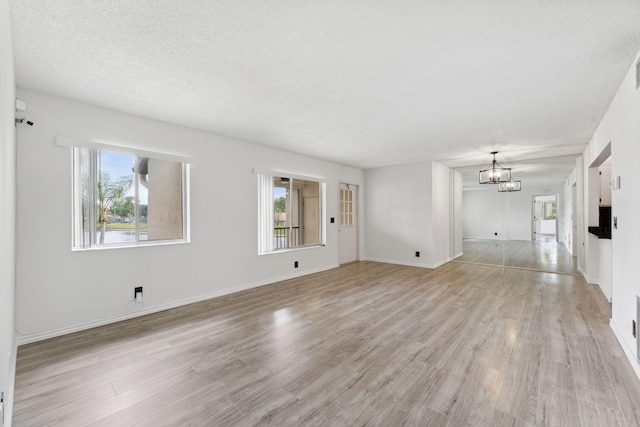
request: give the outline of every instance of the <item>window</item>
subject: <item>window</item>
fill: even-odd
[[[554,201],[548,201],[543,203],[543,219],[546,220],[555,220],[556,218],[556,202]]]
[[[324,194],[325,184],[317,180],[277,174],[266,174],[258,173],[259,185],[259,254],[269,253],[280,250],[319,245],[324,243],[323,215],[324,209]]]
[[[178,161],[159,159],[109,151],[93,148],[83,148],[73,147],[74,210],[74,224],[73,247],[79,249],[124,245],[136,245],[151,242],[186,240],[185,189],[187,164]]]
[[[348,187],[347,189],[340,189],[340,226],[354,226],[354,200],[353,202],[354,195],[354,191]]]

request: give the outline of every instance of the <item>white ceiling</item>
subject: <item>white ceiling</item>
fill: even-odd
[[[362,0],[253,1],[165,0],[158,1],[10,0],[18,86],[156,119],[226,135],[362,168],[434,159],[452,167],[490,164],[490,151],[499,150],[498,160],[513,168],[516,176],[521,160],[562,156],[555,164],[542,160],[540,173],[548,175],[549,167],[568,176],[574,155],[583,151],[640,48],[640,1],[594,0],[531,1],[517,0],[456,1]],[[477,168],[462,168],[463,173],[477,175]],[[537,173],[529,162],[531,177]]]

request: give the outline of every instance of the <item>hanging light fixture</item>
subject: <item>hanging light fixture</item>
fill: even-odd
[[[519,180],[509,180],[511,181],[500,183],[498,185],[498,192],[510,192],[521,191],[521,181]]]
[[[493,160],[489,168],[479,171],[479,184],[497,184],[511,181],[511,168],[505,168],[499,165],[496,160],[495,155],[499,152],[495,151],[490,153],[493,155]]]

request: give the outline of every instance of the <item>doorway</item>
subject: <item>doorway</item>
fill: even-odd
[[[532,228],[532,240],[547,241],[552,241],[557,242],[557,195],[545,195],[543,196],[533,196],[533,203]]]
[[[569,241],[571,254],[575,257],[577,256],[577,235],[578,231],[577,222],[577,188],[575,182],[572,186],[572,203],[571,226],[571,235]]]
[[[358,210],[357,203],[358,186],[353,184],[343,183],[339,183],[339,204],[338,227],[339,253],[339,264],[344,264],[356,261],[358,260],[358,225],[357,214]]]

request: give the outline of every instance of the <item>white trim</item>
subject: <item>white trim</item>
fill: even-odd
[[[140,157],[146,157],[160,160],[173,161],[183,163],[192,163],[192,158],[187,156],[158,151],[153,151],[140,149],[133,146],[129,146],[111,143],[107,143],[73,138],[60,136],[56,136],[56,145],[64,147],[74,147],[95,149],[104,151],[108,151],[134,155]]]
[[[588,284],[592,285],[595,285],[600,286],[599,284],[599,280],[589,276],[587,276],[586,278],[585,276],[585,280]]]
[[[132,242],[117,244],[119,243],[100,245],[102,246],[96,246],[81,248],[72,247],[71,252],[102,251],[116,249],[138,248],[142,247],[153,246],[164,246],[171,245],[190,244],[191,242],[185,239],[172,239],[170,240],[163,240],[141,241],[133,243]]]
[[[258,221],[258,255],[264,255],[302,248],[311,247],[325,246],[327,241],[327,228],[326,224],[327,212],[327,196],[326,181],[319,178],[289,174],[283,174],[279,172],[268,171],[254,167],[253,171],[257,178],[258,192],[257,191]],[[319,209],[319,243],[283,249],[274,249],[273,219],[274,205],[274,177],[283,177],[290,178],[291,189],[294,180],[313,182],[318,183]]]
[[[273,176],[266,174],[256,174],[257,178],[258,192],[257,190],[258,202],[257,204],[258,208],[257,212],[258,226],[258,255],[274,253],[274,219],[273,180]]]
[[[17,334],[17,345],[22,345],[93,328],[106,325],[147,315],[219,297],[291,279],[321,272],[339,267],[338,263],[327,266],[308,270],[298,273],[293,273],[257,282],[241,285],[231,288],[202,295],[147,308],[141,311],[113,316],[89,322],[79,324],[68,327],[32,334]]]
[[[190,243],[190,209],[187,205],[190,201],[190,164],[171,160],[159,160],[180,164],[182,188],[181,194],[182,226],[182,238],[173,239],[139,240],[140,234],[138,220],[135,224],[135,241],[120,243],[99,244],[95,240],[97,233],[94,225],[90,225],[90,236],[88,240],[85,238],[86,234],[80,225],[84,218],[82,197],[78,183],[84,174],[81,157],[88,156],[89,200],[96,202],[97,198],[96,190],[98,181],[97,177],[99,169],[97,161],[100,155],[100,150],[96,148],[69,145],[72,156],[72,196],[73,200],[72,211],[72,251],[99,250],[106,249],[174,244]],[[140,183],[138,165],[139,154],[126,153],[127,156],[131,156],[135,161],[133,172],[134,181],[133,181],[135,208],[134,217],[138,219],[140,202],[139,189]],[[97,224],[95,209],[88,209],[88,224]],[[69,138],[57,137],[57,140],[61,140],[64,147]],[[155,161],[157,159],[149,157]]]
[[[436,266],[432,268],[437,268],[443,265],[452,261],[453,261],[454,258],[449,258],[445,259],[435,263],[437,264],[431,264]]]
[[[385,259],[379,258],[365,257],[364,260],[369,261],[383,263],[398,265],[402,265],[412,267],[417,267],[430,269],[434,269],[444,264],[445,263],[436,264],[432,264],[416,263],[398,260]]]
[[[585,281],[587,281],[587,277],[585,272],[582,268],[581,269],[579,265],[577,268],[577,272],[581,274],[583,277]]]
[[[254,168],[253,173],[257,175],[267,175],[273,177],[283,177],[290,178],[298,180],[311,181],[315,181],[321,183],[326,184],[327,180],[325,178],[308,175],[303,175],[286,172],[275,170],[264,169],[258,168]]]
[[[636,375],[640,380],[640,366],[637,361],[636,355],[634,353],[633,349],[630,349],[627,345],[620,330],[615,322],[611,318],[609,323],[610,327],[617,339],[620,345]]]
[[[12,346],[12,350],[9,356],[9,366],[8,389],[11,392],[7,393],[5,389],[4,400],[4,420],[9,420],[4,425],[10,426],[13,415],[15,396],[15,384],[17,360],[18,345],[16,340],[14,338]]]

